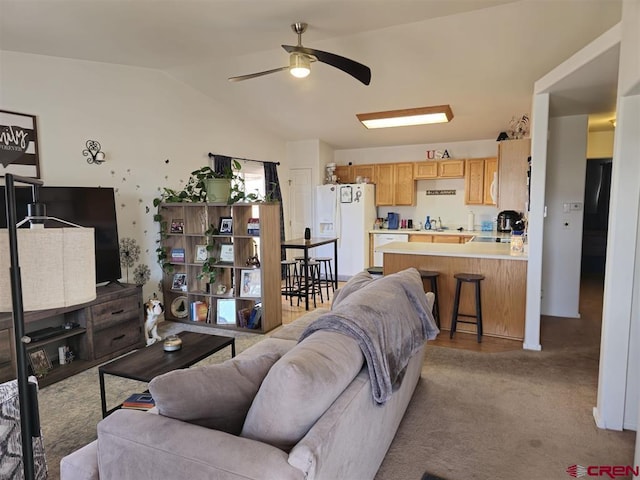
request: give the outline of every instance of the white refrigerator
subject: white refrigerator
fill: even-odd
[[[373,227],[377,215],[375,203],[375,188],[373,184],[342,184],[336,185],[330,184],[317,187],[315,202],[316,217],[315,222],[315,230],[311,235],[318,237],[338,237],[338,279],[342,281],[369,267],[369,232]],[[312,256],[332,256],[333,245],[327,245],[316,248]]]

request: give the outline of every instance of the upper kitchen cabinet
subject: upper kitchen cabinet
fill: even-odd
[[[486,158],[484,164],[484,199],[483,204],[488,205],[496,205],[497,201],[498,184],[497,173],[497,166],[498,160],[495,156],[491,158]]]
[[[418,162],[414,163],[414,179],[418,180],[427,179],[450,178],[461,178],[464,176],[465,166],[463,159],[458,159],[456,160],[443,160],[437,161],[429,160],[422,162]]]
[[[354,183],[355,181],[354,170],[352,165],[337,165],[334,173],[337,178],[339,183]]]
[[[413,175],[413,163],[392,163],[388,164],[376,164],[374,176],[376,185],[376,206],[382,206],[391,205],[398,206],[415,204],[415,183]]]
[[[368,164],[366,165],[352,165],[353,177],[356,180],[359,176],[364,181],[365,177],[369,179],[367,183],[376,183],[375,176],[375,166],[372,164]]]
[[[474,205],[482,204],[484,200],[484,158],[477,158],[475,159],[467,159],[466,162],[465,187],[465,204]]]
[[[465,204],[472,205],[496,205],[495,201],[497,189],[496,180],[497,158],[492,157],[490,158],[476,158],[466,160],[465,175]]]
[[[527,194],[527,181],[528,159],[530,155],[530,139],[525,139],[507,140],[499,142],[498,153],[498,201],[497,205],[500,210],[514,210],[520,212],[524,212],[526,208]]]
[[[460,178],[464,177],[465,169],[465,160],[443,160],[438,162],[438,178]]]
[[[436,179],[438,175],[438,162],[432,161],[424,161],[426,162],[414,163],[414,179],[418,180],[423,179]]]

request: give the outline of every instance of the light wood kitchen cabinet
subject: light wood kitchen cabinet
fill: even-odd
[[[483,204],[488,205],[496,205],[498,188],[497,169],[497,164],[498,160],[495,158],[486,158],[484,164],[484,199]]]
[[[425,161],[427,162],[414,163],[414,179],[418,180],[421,179],[433,179],[437,178],[438,174],[438,162],[432,161]]]
[[[409,234],[408,242],[436,243],[465,243],[474,237],[469,235],[449,234],[451,235],[438,233],[438,234],[419,233],[421,234],[415,233],[417,234]]]
[[[366,165],[353,165],[351,166],[353,174],[354,182],[357,177],[361,177],[363,180],[368,177],[370,183],[375,183],[375,164],[368,164]]]
[[[338,183],[354,183],[355,179],[353,172],[353,166],[349,165],[337,165],[334,172],[337,178]]]
[[[465,168],[465,159],[459,159],[455,160],[442,160],[436,161],[414,162],[414,179],[418,180],[425,179],[452,178],[460,178],[464,176]]]
[[[484,198],[484,176],[485,158],[466,159],[465,186],[465,204],[470,205],[478,205],[483,204]]]
[[[401,205],[415,205],[415,182],[413,176],[413,163],[394,163],[392,164],[375,164],[375,170],[376,194],[376,205],[381,206],[392,205],[396,206]]]
[[[500,210],[514,210],[520,212],[525,212],[527,197],[527,182],[528,158],[530,155],[530,139],[517,139],[515,140],[507,140],[499,142],[498,153],[498,200],[497,205]]]
[[[465,183],[465,204],[470,205],[495,205],[494,199],[495,193],[494,175],[496,171],[497,158],[492,157],[488,158],[476,158],[466,160]],[[494,190],[492,194],[492,186]]]
[[[433,243],[464,243],[463,239],[464,238],[459,235],[434,235],[433,238]]]
[[[464,176],[465,168],[465,162],[462,158],[458,160],[448,160],[438,161],[438,178],[461,178]]]
[[[410,234],[409,237],[409,242],[418,242],[429,243],[433,243],[433,235],[421,234]]]

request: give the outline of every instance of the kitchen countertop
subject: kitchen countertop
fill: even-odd
[[[432,230],[398,229],[373,229],[368,232],[374,234],[413,234],[436,235],[446,235],[469,236],[479,237],[500,238],[510,238],[510,232],[486,231],[471,231],[465,230],[461,231],[455,230]]]
[[[504,260],[513,260],[528,261],[527,255],[510,255],[510,243],[484,242],[468,242],[463,244],[451,243],[396,242],[392,242],[376,248],[376,251],[384,253],[419,255],[444,256],[453,257],[482,258]],[[482,232],[485,233],[496,233],[494,232]]]

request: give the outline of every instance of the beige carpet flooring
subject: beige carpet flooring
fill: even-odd
[[[581,306],[582,319],[543,318],[543,352],[522,351],[493,353],[477,352],[429,345],[420,381],[407,412],[375,480],[420,480],[426,471],[449,480],[489,479],[502,480],[559,480],[571,478],[565,471],[570,465],[632,465],[636,432],[615,432],[597,429],[592,418],[592,409],[595,404],[599,353],[599,314],[601,310],[601,285],[592,282]],[[42,426],[51,480],[59,478],[59,459],[94,439],[96,425],[101,419],[97,367],[42,389],[39,400]],[[107,404],[112,406],[132,392],[139,391],[145,386],[135,381],[106,376]],[[237,351],[241,351],[262,339],[262,335],[237,333]],[[164,322],[162,334],[184,329],[186,325]],[[229,357],[228,348],[204,361],[219,362]]]

